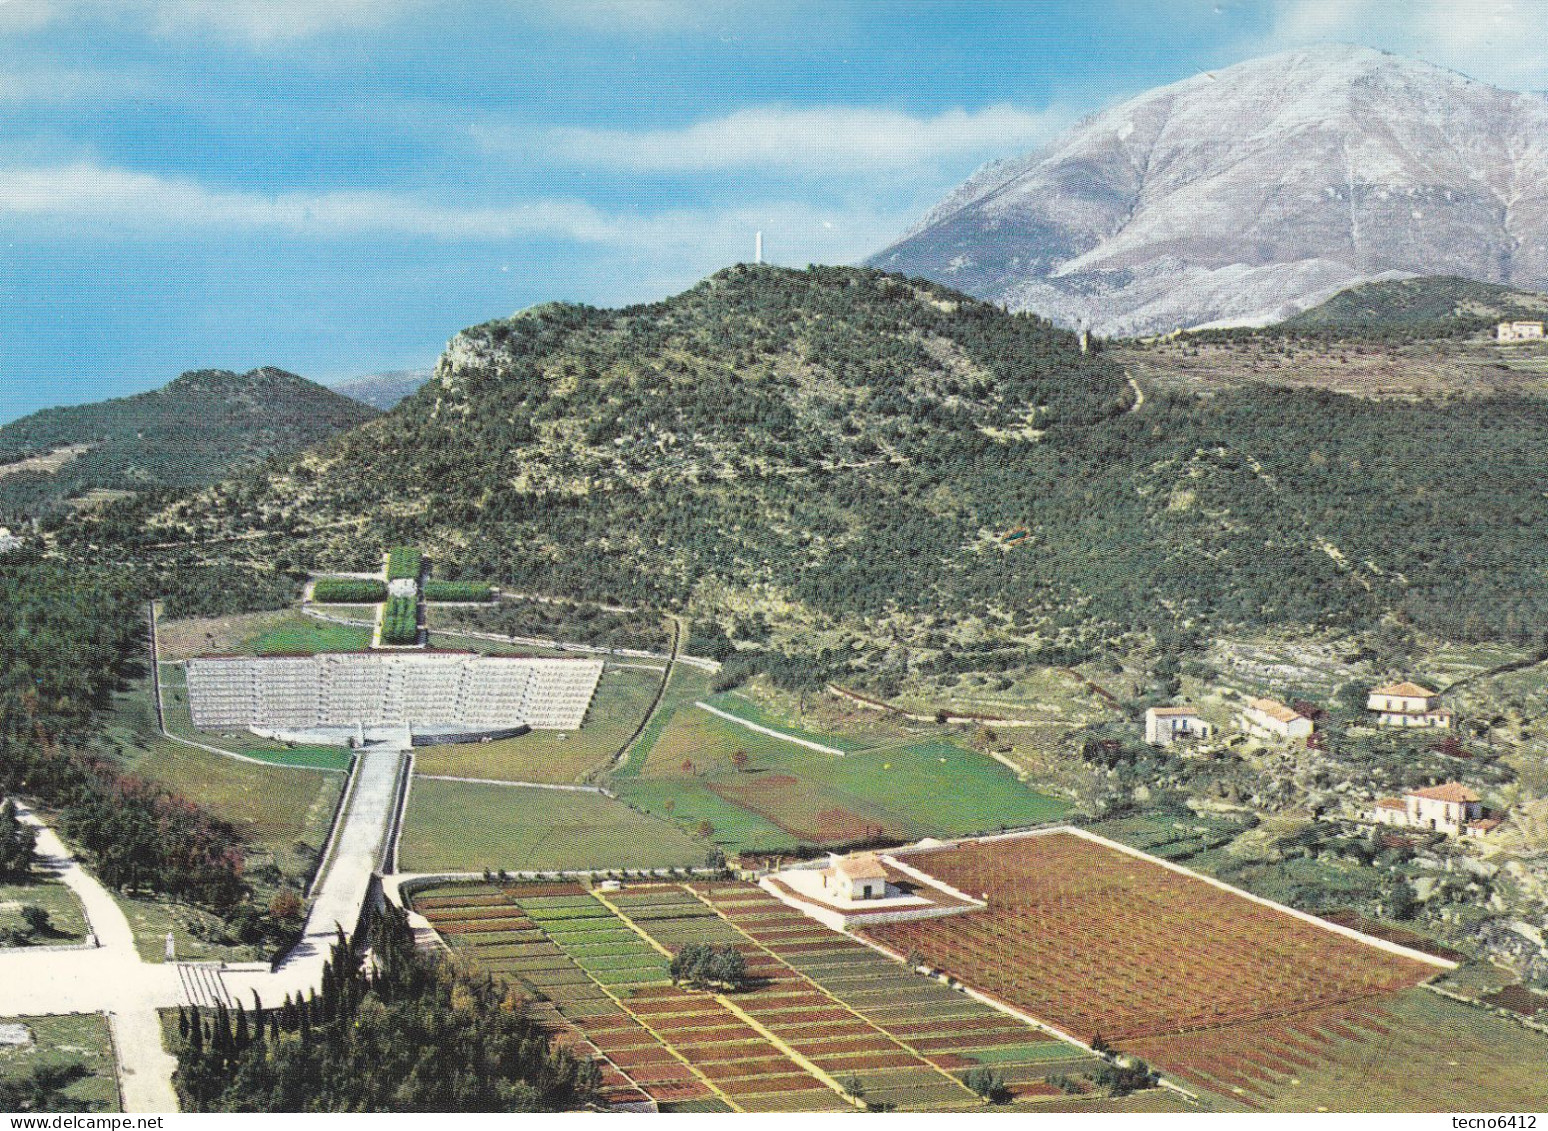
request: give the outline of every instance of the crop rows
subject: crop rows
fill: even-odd
[[[1127,1040],[1304,1013],[1415,985],[1435,973],[1433,968],[1327,931],[1278,910],[1083,838],[1060,834],[967,844],[909,855],[910,863],[967,892],[987,897],[989,908],[945,919],[904,922],[869,928],[866,934],[898,953],[917,952],[931,965],[1084,1039]]]
[[[590,895],[577,884],[448,887],[416,897],[415,905],[457,950],[482,969],[530,987],[631,1086],[676,1110],[716,1106],[752,1111],[848,1110],[836,1083],[859,1076],[867,1101],[909,1110],[971,1110],[980,1102],[959,1081],[965,1069],[989,1063],[1022,1098],[1058,1094],[1043,1078],[1089,1065],[1082,1051],[906,970],[851,939],[835,934],[748,885],[646,885]],[[665,954],[691,942],[735,945],[744,956],[752,982],[747,990],[724,997],[670,985]]]

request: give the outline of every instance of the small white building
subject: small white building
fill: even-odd
[[[1416,683],[1405,681],[1378,687],[1369,693],[1367,708],[1376,713],[1378,725],[1405,727],[1450,728],[1452,724],[1452,712],[1438,706],[1438,694]]]
[[[22,539],[13,535],[9,528],[0,527],[0,554],[8,553],[22,546]]]
[[[418,592],[417,582],[413,579],[394,579],[388,583],[389,597],[415,597]]]
[[[1460,783],[1450,782],[1441,785],[1410,790],[1401,798],[1387,798],[1377,801],[1372,817],[1378,824],[1442,832],[1455,836],[1481,836],[1499,825],[1500,819],[1488,817],[1478,794]]]
[[[1500,322],[1496,328],[1496,342],[1507,343],[1540,340],[1545,338],[1545,324],[1541,321]]]
[[[1314,727],[1312,720],[1279,701],[1262,698],[1248,699],[1236,718],[1237,725],[1246,732],[1260,738],[1285,740],[1306,738],[1312,734]]]
[[[823,889],[845,902],[885,898],[887,893],[887,873],[875,853],[856,853],[840,859],[822,873]]]
[[[1215,728],[1190,707],[1151,707],[1145,712],[1145,741],[1152,745],[1165,746],[1184,738],[1206,739],[1212,736]]]

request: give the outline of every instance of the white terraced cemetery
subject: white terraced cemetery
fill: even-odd
[[[479,737],[516,728],[571,730],[581,727],[603,671],[602,660],[589,658],[492,656],[469,653],[324,653],[312,656],[202,657],[187,660],[187,686],[193,726],[204,731],[235,727],[274,733],[308,733],[313,740],[362,728],[407,726],[436,733],[441,741]]]

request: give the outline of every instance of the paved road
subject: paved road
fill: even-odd
[[[279,1003],[287,993],[298,993],[320,984],[322,970],[340,927],[351,938],[358,924],[373,873],[378,869],[386,835],[396,808],[401,752],[372,751],[359,755],[352,792],[335,847],[333,861],[315,897],[302,941],[286,955],[274,973],[237,971],[225,973],[224,982],[232,995],[250,1006],[255,991],[266,1003]]]

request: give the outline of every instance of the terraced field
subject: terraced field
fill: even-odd
[[[522,983],[545,1000],[537,1007],[559,1039],[599,1057],[610,1102],[625,1105],[649,1096],[665,1109],[781,1112],[851,1110],[856,1084],[867,1107],[919,1111],[971,1110],[982,1103],[960,1080],[964,1071],[982,1063],[1000,1072],[1019,1101],[1067,1097],[1045,1079],[1056,1072],[1075,1076],[1096,1064],[1085,1052],[905,969],[854,940],[828,930],[748,884],[645,884],[603,893],[571,884],[469,885],[437,889],[415,897],[414,905],[462,956],[499,977]],[[670,953],[690,942],[736,945],[752,978],[749,989],[731,995],[673,987],[666,974]]]

